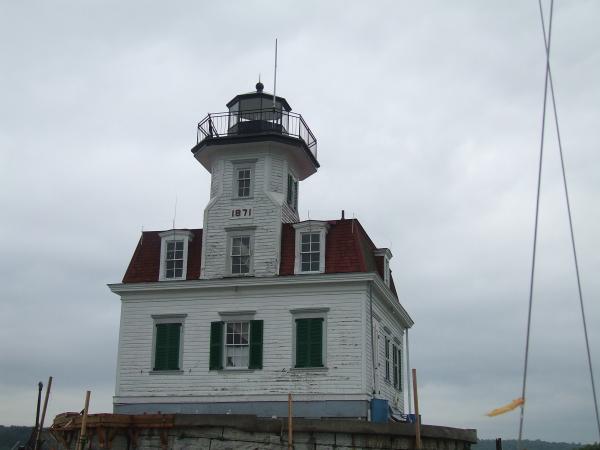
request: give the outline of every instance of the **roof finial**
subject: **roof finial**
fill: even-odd
[[[264,89],[264,85],[262,84],[261,79],[260,73],[259,74],[258,84],[257,82],[256,86],[257,93],[262,93],[263,89]]]

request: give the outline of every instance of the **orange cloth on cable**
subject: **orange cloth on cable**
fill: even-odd
[[[486,414],[487,416],[491,417],[499,415],[513,410],[524,403],[524,399],[522,398],[518,398],[513,400],[513,401],[506,405],[495,409]]]

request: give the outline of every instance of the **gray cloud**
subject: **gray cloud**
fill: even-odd
[[[57,378],[50,413],[80,409],[85,388],[92,388],[94,411],[109,411],[114,382],[119,301],[104,285],[121,279],[141,230],[169,228],[177,196],[179,227],[199,227],[208,197],[208,175],[188,152],[195,142],[195,124],[209,111],[219,111],[237,93],[251,90],[260,72],[268,91],[272,86],[273,37],[279,37],[278,91],[304,116],[319,139],[320,172],[301,186],[300,206],[304,217],[337,218],[342,208],[359,218],[377,245],[393,247],[392,267],[401,299],[417,323],[411,333],[411,362],[419,371],[421,405],[426,422],[478,428],[481,437],[515,437],[518,428],[516,413],[489,420],[483,413],[520,395],[544,66],[544,52],[536,2],[390,2],[276,2],[228,3],[66,2],[2,3],[0,7],[1,94],[0,119],[0,270],[3,282],[0,305],[0,422],[11,425],[32,422],[36,382],[51,373]],[[536,283],[526,426],[527,438],[584,441],[597,439],[584,351],[553,126],[550,120],[544,169],[538,274]],[[600,7],[592,2],[559,2],[556,6],[552,56],[594,361],[600,359],[599,255],[599,190],[600,53],[597,20]]]

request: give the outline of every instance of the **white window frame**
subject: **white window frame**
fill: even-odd
[[[292,323],[292,345],[291,366],[291,370],[303,371],[310,370],[327,370],[327,333],[328,327],[327,318],[330,308],[327,307],[323,308],[303,308],[290,310]],[[314,319],[323,318],[322,341],[322,367],[308,367],[296,368],[296,344],[297,340],[296,321],[298,319]]]
[[[250,160],[241,160],[231,161],[233,167],[232,178],[232,199],[246,200],[254,198],[255,176],[255,167],[256,159],[252,159]],[[250,177],[249,196],[240,196],[239,191],[238,178],[240,170],[250,170]]]
[[[241,228],[230,230],[232,229],[227,230],[227,239],[226,272],[228,276],[235,277],[254,276],[254,227],[250,228]],[[232,243],[234,238],[241,237],[245,237],[245,236],[249,237],[250,242],[249,247],[250,252],[249,259],[249,273],[232,273]]]
[[[223,360],[222,365],[224,370],[233,370],[248,369],[249,364],[250,352],[250,327],[251,322],[248,320],[230,320],[232,319],[223,322],[223,344],[222,342],[223,349]],[[227,353],[228,347],[234,347],[236,344],[227,345],[227,328],[229,324],[233,324],[238,323],[242,324],[242,334],[243,332],[243,324],[246,324],[247,330],[247,343],[245,344],[247,356],[246,354],[247,361],[245,366],[227,366]]]
[[[227,357],[226,353],[227,345],[227,323],[244,322],[248,323],[248,363],[249,365],[250,351],[250,345],[251,323],[255,318],[256,311],[223,311],[218,313],[223,324],[223,339],[221,344],[222,354],[222,370],[232,371],[247,370],[253,370],[248,368],[248,365],[244,367],[227,367]]]
[[[152,326],[153,330],[151,352],[151,362],[150,373],[164,374],[167,373],[183,373],[184,336],[185,320],[188,314],[158,314],[154,315],[151,315],[153,322]],[[180,369],[172,370],[154,370],[156,354],[156,337],[157,329],[156,325],[161,324],[177,324],[177,323],[181,324],[180,329],[179,350],[178,354],[179,360],[178,364]]]
[[[159,281],[164,281],[185,280],[187,276],[187,269],[188,257],[189,243],[193,238],[193,233],[188,230],[168,230],[159,233],[159,237],[161,238],[161,248],[159,274]],[[167,243],[171,241],[183,241],[183,268],[181,277],[166,278],[166,271]]]
[[[295,261],[294,274],[310,274],[325,273],[325,259],[326,237],[329,227],[329,223],[322,221],[318,221],[311,220],[307,221],[301,222],[292,225],[295,229]],[[311,233],[320,234],[320,252],[319,271],[302,271],[301,256],[301,243],[302,241],[301,236],[305,233]]]

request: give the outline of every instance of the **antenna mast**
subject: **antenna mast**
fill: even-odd
[[[275,40],[275,55],[274,74],[274,82],[273,101],[273,108],[277,107],[276,106],[276,90],[277,70],[277,37]]]

